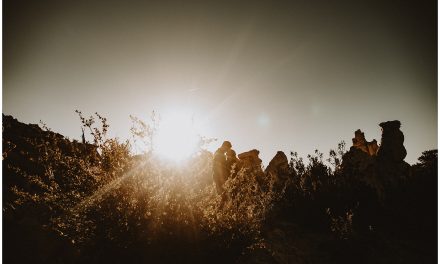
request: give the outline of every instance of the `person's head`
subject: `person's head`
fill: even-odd
[[[232,144],[228,141],[224,141],[221,146],[220,148],[225,152],[226,152],[232,148]]]
[[[233,149],[229,149],[226,153],[226,156],[231,157],[236,157],[236,153]]]

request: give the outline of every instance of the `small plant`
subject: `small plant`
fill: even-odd
[[[93,139],[93,146],[96,147],[96,151],[99,153],[98,157],[102,169],[109,175],[113,177],[124,172],[130,164],[130,144],[128,140],[122,143],[116,138],[108,138],[107,134],[109,126],[106,118],[95,112],[96,117],[92,116],[85,118],[79,110],[74,111],[79,115],[83,130],[88,130]],[[96,120],[99,120],[99,126],[96,126]]]
[[[338,145],[337,150],[335,150],[331,149],[329,152],[329,158],[326,160],[330,163],[334,173],[338,173],[342,168],[342,164],[343,156],[346,152],[346,143],[343,141],[341,141]]]
[[[330,219],[330,228],[332,232],[338,236],[338,238],[345,240],[350,238],[354,235],[353,220],[354,213],[351,209],[347,211],[342,215],[333,215],[332,211],[328,207],[326,211],[326,212]]]
[[[130,117],[132,124],[130,131],[132,135],[135,146],[138,146],[138,140],[141,145],[141,153],[151,153],[154,149],[154,138],[158,129],[161,119],[159,115],[154,111],[152,111],[149,122],[144,121],[138,117],[130,115]]]

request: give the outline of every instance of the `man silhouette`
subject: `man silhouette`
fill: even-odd
[[[232,144],[228,141],[224,141],[220,148],[217,149],[214,154],[213,163],[213,179],[216,185],[216,189],[218,194],[222,194],[224,192],[223,185],[226,181],[229,173],[228,174],[226,163],[226,152],[232,148]]]

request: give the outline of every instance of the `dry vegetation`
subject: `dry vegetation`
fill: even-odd
[[[226,183],[226,201],[216,194],[211,171],[212,154],[201,148],[184,167],[167,164],[155,158],[148,149],[142,154],[132,155],[130,143],[107,137],[108,121],[99,115],[87,119],[78,111],[84,129],[93,136],[93,144],[85,144],[68,140],[60,135],[34,125],[25,125],[7,116],[3,116],[3,183],[4,263],[166,263],[170,262],[213,263],[241,262],[246,263],[352,263],[425,263],[435,261],[436,217],[437,151],[427,151],[411,169],[411,176],[392,186],[385,186],[380,192],[352,175],[347,175],[343,163],[346,145],[342,142],[335,151],[331,151],[328,160],[318,151],[304,160],[291,152],[288,181],[277,187],[272,178],[252,171],[243,170]],[[155,128],[134,117],[133,135],[148,144]],[[310,244],[321,245],[319,250]],[[206,140],[202,138],[201,147]]]

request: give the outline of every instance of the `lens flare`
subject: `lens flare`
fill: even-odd
[[[166,116],[162,119],[157,132],[156,137],[154,140],[154,150],[157,155],[168,160],[181,161],[189,157],[196,152],[199,138],[194,126],[192,118],[188,115],[176,113]]]

